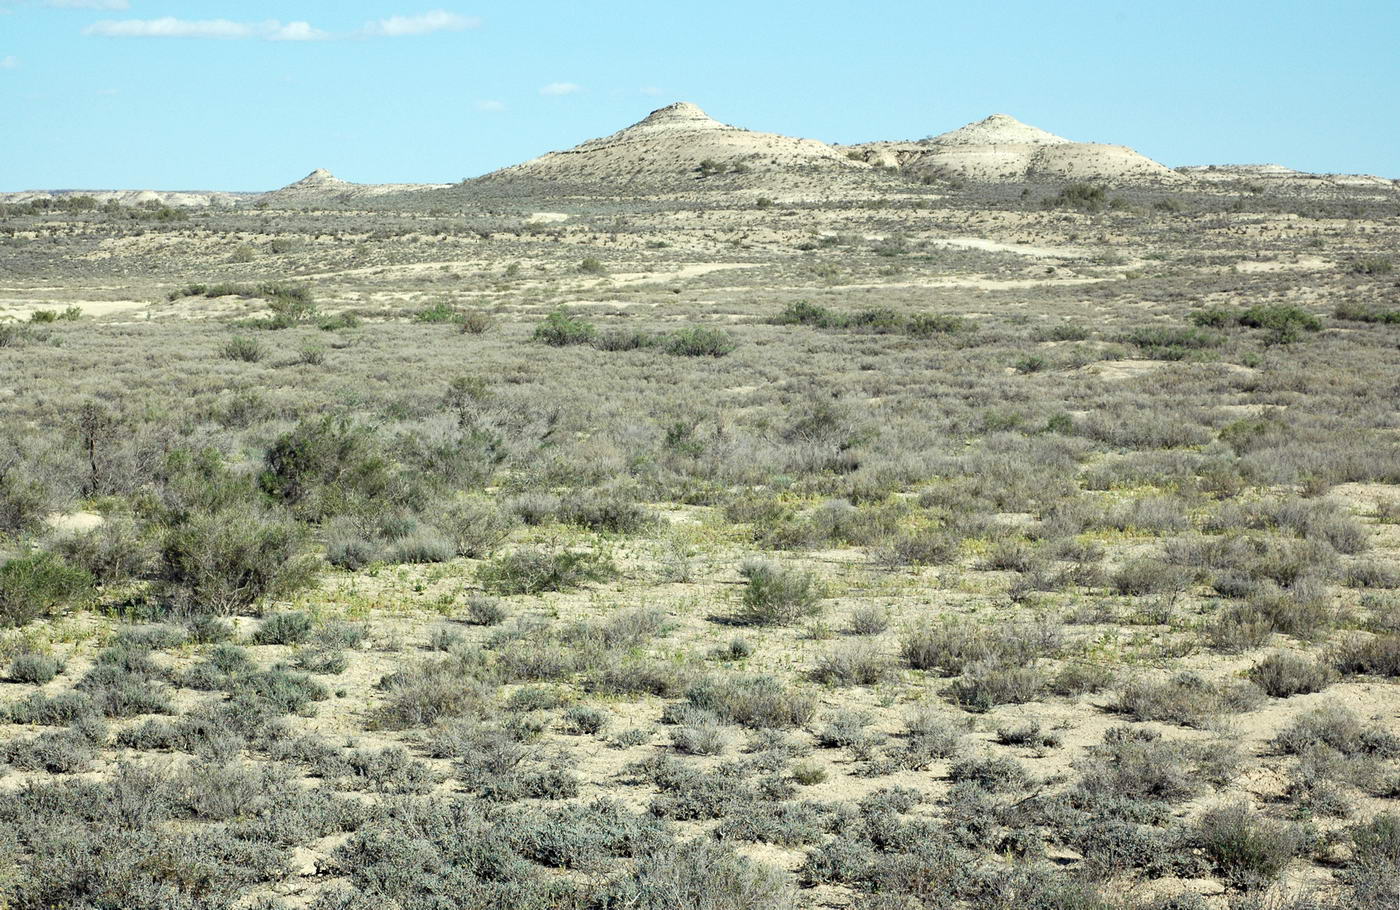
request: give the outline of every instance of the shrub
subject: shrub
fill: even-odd
[[[304,612],[280,612],[270,614],[263,620],[253,638],[256,643],[262,645],[288,645],[301,644],[310,638],[313,624],[312,618]]]
[[[1120,595],[1139,597],[1149,595],[1178,593],[1187,589],[1192,581],[1192,574],[1187,570],[1157,559],[1143,558],[1131,561],[1115,571],[1111,581]]]
[[[224,343],[220,349],[220,354],[226,359],[251,363],[261,362],[268,354],[267,347],[257,340],[243,336],[235,336]]]
[[[377,686],[385,693],[383,702],[374,710],[371,719],[373,727],[390,730],[430,725],[446,719],[460,717],[481,709],[489,703],[489,690],[457,659],[450,657],[442,660],[427,662],[385,677]]]
[[[514,520],[494,504],[477,499],[463,499],[452,503],[435,516],[435,523],[452,542],[455,555],[472,558],[484,558],[494,551],[509,535],[515,524]]]
[[[63,731],[47,732],[25,739],[13,739],[0,745],[0,759],[19,770],[42,771],[52,774],[71,774],[88,770],[97,754],[97,748],[105,739],[105,727],[99,722],[86,719]]]
[[[481,335],[489,331],[495,324],[495,319],[493,315],[483,310],[477,309],[467,309],[461,313],[461,331],[465,334]]]
[[[737,618],[740,622],[756,625],[785,625],[820,612],[820,589],[814,574],[789,567],[782,567],[769,561],[754,559],[743,562],[739,570],[746,581],[741,610]]]
[[[851,614],[848,621],[848,628],[851,633],[857,635],[880,635],[888,629],[890,621],[889,612],[885,608],[876,606],[863,606],[855,609]]]
[[[680,910],[684,908],[702,908],[706,910],[794,910],[796,891],[783,874],[735,854],[729,847],[704,839],[697,839],[645,854],[635,870],[608,886],[609,893],[599,902],[600,906],[628,907],[634,910]]]
[[[577,270],[582,274],[599,275],[606,274],[607,270],[605,266],[600,260],[595,257],[586,257],[578,263]]]
[[[769,320],[772,325],[791,325],[796,324],[827,328],[841,327],[848,323],[848,318],[826,307],[806,301],[796,301],[785,306],[779,314]]]
[[[320,420],[308,420],[278,437],[264,454],[265,468],[257,479],[262,490],[296,509],[300,515],[316,521],[359,508],[375,515],[383,514],[385,503],[403,499],[406,493],[381,445],[370,428],[343,418],[327,417]]]
[[[949,770],[949,779],[955,783],[967,782],[990,792],[1025,789],[1031,782],[1031,777],[1019,762],[1009,757],[986,755],[959,759],[952,764]]]
[[[11,682],[42,685],[54,679],[61,671],[63,667],[61,662],[50,655],[33,652],[22,652],[14,657],[11,662],[8,677]]]
[[[1295,305],[1281,304],[1261,304],[1247,308],[1239,314],[1238,321],[1241,325],[1269,330],[1271,342],[1281,344],[1290,343],[1301,338],[1303,332],[1316,332],[1322,330],[1322,322],[1318,317]]]
[[[1215,869],[1233,884],[1253,890],[1263,888],[1273,883],[1291,860],[1304,850],[1308,840],[1301,830],[1257,815],[1245,803],[1206,811],[1195,825],[1194,839]]]
[[[983,712],[1001,704],[1019,704],[1035,700],[1043,689],[1044,683],[1043,674],[1035,667],[1010,666],[995,660],[976,661],[964,667],[962,676],[949,687],[948,694],[952,701],[970,711]]]
[[[1285,698],[1300,694],[1308,694],[1321,691],[1332,682],[1332,670],[1323,664],[1292,654],[1280,652],[1270,655],[1250,669],[1247,676],[1271,697]]]
[[[439,300],[416,312],[413,320],[420,323],[435,324],[457,322],[459,318],[459,313],[455,306],[445,300]]]
[[[560,503],[557,512],[559,520],[598,531],[609,531],[615,533],[638,533],[656,524],[657,518],[653,513],[635,502],[622,490],[594,490],[569,496]]]
[[[708,710],[724,721],[754,728],[789,728],[806,724],[815,713],[816,701],[809,694],[788,690],[774,677],[766,675],[742,675],[708,678],[691,688],[687,695],[689,702],[696,707]]]
[[[566,310],[560,309],[549,314],[544,321],[535,328],[533,335],[534,340],[543,342],[552,346],[564,346],[590,343],[595,339],[597,332],[594,325],[572,316]]]
[[[58,549],[68,562],[87,570],[99,584],[119,584],[144,575],[154,566],[158,553],[150,536],[129,519],[114,516],[95,529],[67,537],[59,542]]]
[[[868,643],[853,643],[839,648],[820,657],[810,675],[816,681],[830,685],[845,686],[855,685],[873,686],[893,678],[895,671],[890,659],[877,647]]]
[[[468,600],[467,611],[467,621],[473,625],[488,626],[498,625],[504,621],[507,615],[505,608],[495,599],[483,597],[473,597]]]
[[[1131,680],[1119,692],[1114,708],[1139,720],[1170,722],[1192,727],[1205,727],[1217,722],[1223,714],[1247,711],[1257,707],[1264,696],[1260,689],[1251,683],[1216,685],[1192,673],[1184,672],[1160,682],[1141,679]]]
[[[477,572],[477,577],[488,592],[499,594],[535,594],[548,591],[563,591],[577,588],[590,581],[600,581],[611,577],[616,572],[612,562],[603,554],[576,550],[539,546],[528,546],[515,549],[481,565]]]
[[[1363,257],[1354,260],[1349,264],[1348,269],[1352,274],[1371,276],[1378,276],[1390,274],[1393,269],[1393,263],[1390,258],[1379,256]]]
[[[721,755],[729,748],[730,740],[726,731],[709,712],[695,711],[696,716],[688,718],[669,732],[673,747],[682,754],[699,755]]]
[[[311,586],[316,579],[318,562],[309,552],[309,537],[305,529],[287,520],[275,518],[249,507],[230,506],[213,512],[195,514],[168,534],[161,555],[161,576],[171,597],[190,612],[226,615],[246,609],[265,598],[288,596]]]
[[[1358,910],[1390,910],[1400,889],[1400,816],[1393,812],[1384,812],[1367,821],[1347,829],[1345,833],[1351,847],[1351,854],[1344,869],[1336,874],[1351,892]]]
[[[946,314],[916,313],[910,316],[904,326],[905,332],[912,337],[927,338],[935,335],[964,333],[972,330],[974,326],[965,318]]]
[[[41,552],[31,556],[7,560],[0,568],[0,627],[18,626],[47,615],[61,606],[73,603],[93,589],[93,578],[85,570],[69,565],[56,555],[45,552]]]
[[[1079,182],[1064,186],[1055,197],[1046,200],[1048,207],[1072,208],[1088,212],[1100,212],[1107,206],[1107,193],[1103,187],[1087,183]]]
[[[421,565],[446,562],[456,556],[456,545],[454,541],[434,528],[424,525],[417,525],[412,532],[396,540],[389,548],[387,557],[390,562]]]
[[[1337,670],[1344,674],[1361,674],[1392,677],[1400,676],[1400,635],[1394,634],[1369,636],[1351,635],[1337,644],[1333,651],[1333,662]]]
[[[1033,623],[988,627],[964,620],[947,620],[909,628],[901,639],[901,655],[912,669],[937,671],[942,676],[957,676],[973,662],[985,661],[1016,665],[1026,663],[1055,651],[1059,645],[1060,631],[1056,626]]]
[[[1339,704],[1326,704],[1296,717],[1292,723],[1273,738],[1272,745],[1282,753],[1301,755],[1318,746],[1324,746],[1344,755],[1371,754],[1386,758],[1400,757],[1400,737],[1376,725],[1367,726],[1350,710]]]
[[[1153,326],[1136,329],[1126,335],[1124,340],[1142,349],[1144,354],[1157,359],[1172,360],[1182,360],[1189,352],[1218,347],[1224,343],[1223,336],[1197,327],[1169,326]]]
[[[725,330],[701,326],[693,326],[678,331],[668,336],[663,345],[663,349],[667,353],[680,356],[697,356],[722,357],[732,352],[736,347],[736,342]]]
[[[577,735],[598,735],[605,730],[609,722],[609,715],[604,711],[598,708],[586,706],[578,706],[567,711],[564,715],[561,722],[561,729],[565,732]]]

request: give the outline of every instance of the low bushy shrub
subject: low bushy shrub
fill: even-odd
[[[612,577],[616,570],[605,554],[580,550],[543,546],[522,546],[488,561],[478,568],[477,577],[488,592],[502,595],[533,594],[549,591],[564,591],[579,587],[591,581],[600,581]]]
[[[785,625],[819,613],[821,592],[819,584],[813,574],[791,567],[784,567],[769,561],[754,559],[743,563],[739,569],[746,582],[741,609],[737,617],[740,622],[756,625]]]
[[[53,553],[41,552],[31,556],[9,559],[0,566],[0,628],[22,625],[51,613],[60,607],[73,603],[88,594],[93,586],[93,578],[86,570],[70,565]]]

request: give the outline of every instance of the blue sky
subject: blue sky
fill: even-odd
[[[1400,6],[1395,0],[1338,0],[1332,3],[1179,0],[1173,3],[924,0],[689,2],[400,0],[164,2],[160,0],[0,0],[0,190],[51,188],[267,189],[291,182],[318,166],[356,182],[455,181],[614,131],[673,100],[694,101],[716,118],[745,127],[837,142],[921,138],[1000,111],[1070,138],[1128,144],[1168,165],[1273,162],[1308,170],[1400,175]]]

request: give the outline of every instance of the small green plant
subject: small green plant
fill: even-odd
[[[674,333],[668,337],[663,347],[667,353],[680,356],[693,356],[722,357],[732,352],[737,345],[728,333],[720,329],[701,326],[692,326]]]
[[[591,343],[597,335],[597,330],[593,324],[573,316],[562,308],[551,313],[535,329],[532,337],[536,340],[556,347]]]
[[[224,343],[220,350],[220,355],[227,359],[249,363],[256,363],[264,359],[267,354],[267,349],[260,341],[244,336],[235,336]]]
[[[811,573],[788,567],[783,567],[769,561],[756,559],[747,561],[740,568],[740,573],[746,581],[739,621],[755,625],[785,625],[820,613],[820,585]]]
[[[603,262],[597,258],[589,256],[581,260],[577,266],[577,270],[580,274],[591,275],[603,275],[607,274],[607,269]]]
[[[417,322],[428,324],[439,324],[457,322],[460,318],[460,311],[446,300],[439,300],[416,312],[413,319]]]

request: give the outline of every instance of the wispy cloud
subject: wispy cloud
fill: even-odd
[[[52,8],[80,9],[118,11],[130,9],[129,0],[43,0],[42,5]]]
[[[417,36],[443,31],[458,31],[479,27],[482,21],[477,18],[464,16],[442,10],[435,10],[421,14],[405,16],[398,15],[372,22],[366,25],[362,31],[363,35],[381,37],[394,37]]]
[[[659,96],[663,94],[662,89],[654,86],[645,86],[640,89],[640,93],[647,96]]]
[[[331,39],[331,35],[312,26],[306,21],[297,21],[278,26],[264,36],[269,40],[284,41],[315,41]]]
[[[497,100],[483,100],[476,103],[477,110],[484,112],[501,112],[506,110],[507,106],[504,102]]]
[[[20,61],[14,55],[11,55],[0,58],[0,69],[17,69],[20,65]]]
[[[478,27],[481,20],[439,10],[416,15],[391,17],[368,23],[358,31],[337,34],[322,30],[305,21],[282,22],[276,19],[252,22],[223,19],[187,19],[172,17],[147,19],[104,20],[93,23],[83,31],[87,35],[115,38],[169,38],[233,40],[308,41],[341,40],[355,38],[388,38],[420,36],[442,31],[456,31]],[[84,6],[88,8],[124,8],[128,0],[46,0],[53,5]],[[122,3],[122,7],[98,5]]]
[[[268,26],[280,27],[280,23],[248,24],[225,19],[193,20],[166,17],[152,20],[106,20],[93,23],[84,30],[84,34],[104,37],[139,38],[151,37],[168,38],[236,39],[254,38],[266,32]]]
[[[578,93],[582,91],[582,86],[574,83],[566,82],[557,82],[546,85],[540,89],[540,94],[548,96],[564,96]]]

